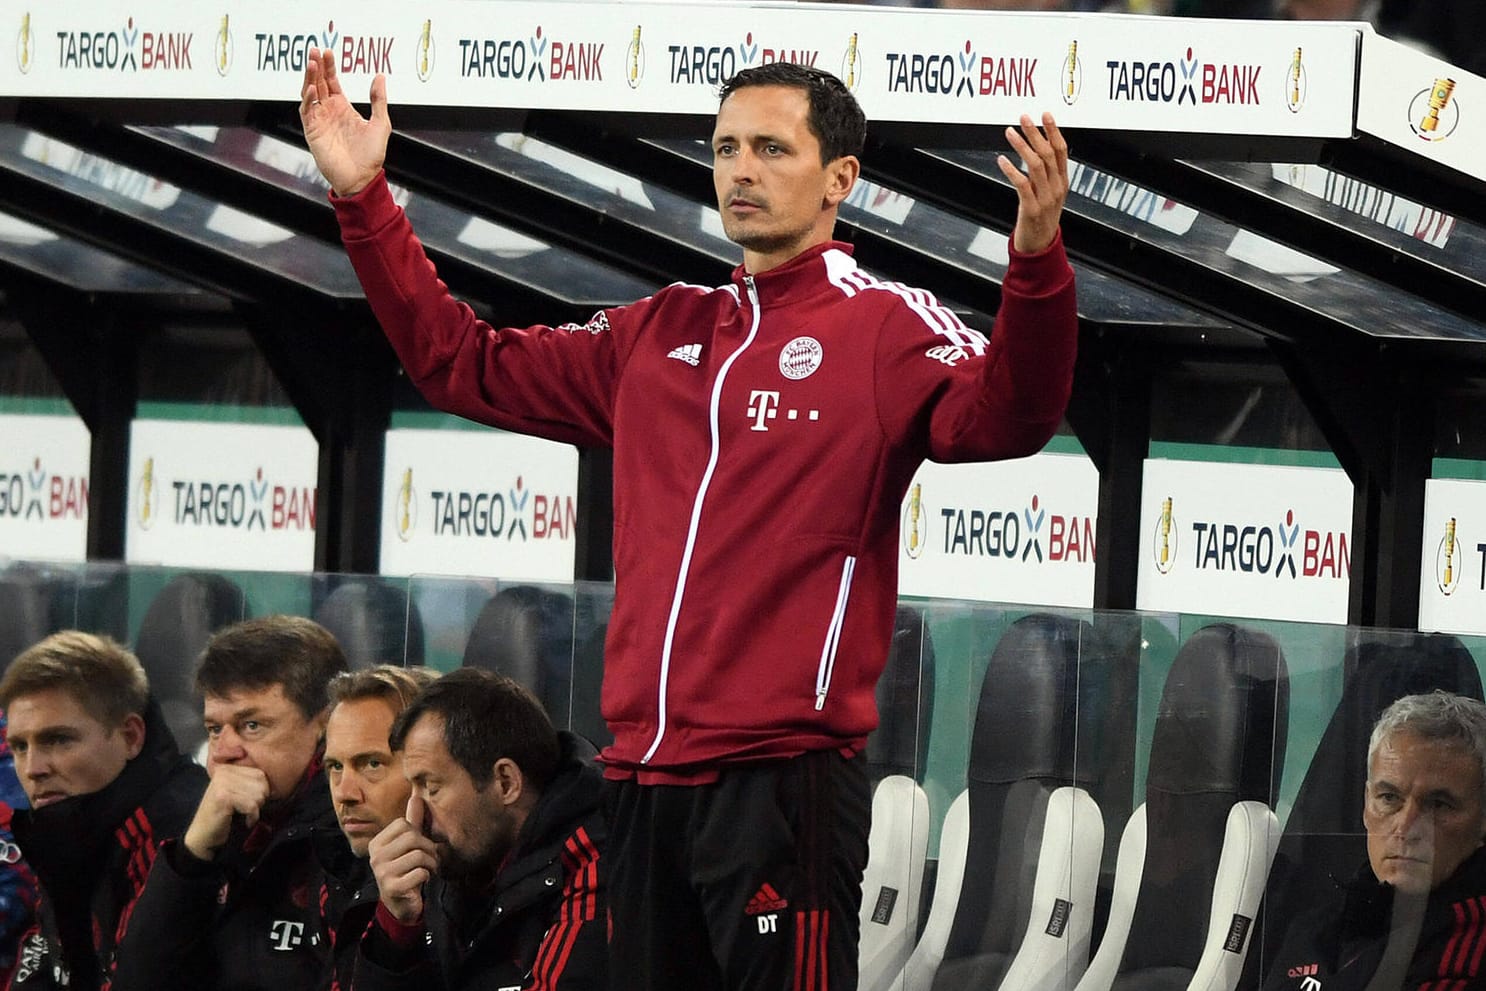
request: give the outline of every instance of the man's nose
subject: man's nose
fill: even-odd
[[[731,177],[733,182],[737,184],[751,184],[755,181],[756,173],[757,159],[748,148],[740,148],[731,160]]]
[[[332,780],[331,787],[332,800],[336,805],[359,805],[364,799],[364,793],[357,775],[349,769],[344,771],[338,776],[338,780]]]
[[[210,742],[209,755],[212,761],[218,763],[233,763],[243,759],[246,755],[241,739],[231,728],[223,727]]]
[[[1413,842],[1426,841],[1432,837],[1434,823],[1431,814],[1418,803],[1408,802],[1395,820],[1394,828],[1395,834]]]

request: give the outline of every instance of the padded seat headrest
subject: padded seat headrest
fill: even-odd
[[[1076,619],[1036,613],[1019,619],[1006,630],[992,655],[983,682],[973,734],[968,773],[970,781],[1007,782],[1030,778],[1052,778],[1064,781],[1074,781],[1075,746],[1078,727],[1078,664],[1086,625]]]
[[[1288,676],[1284,657],[1277,643],[1266,634],[1224,623],[1206,627],[1193,634],[1179,650],[1167,678],[1158,710],[1147,777],[1147,793],[1191,794],[1215,792],[1232,794],[1235,801],[1252,800],[1272,805],[1277,794],[1288,727]]]
[[[351,668],[359,669],[381,664],[400,666],[418,666],[424,664],[424,632],[420,612],[403,587],[375,579],[347,581],[337,586],[316,609],[313,619],[332,633],[340,644]]]

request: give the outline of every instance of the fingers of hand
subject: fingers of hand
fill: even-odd
[[[1053,150],[1055,162],[1059,174],[1066,175],[1068,158],[1068,144],[1050,111],[1042,115],[1043,126],[1050,144]]]
[[[421,851],[432,858],[437,848],[435,843],[416,829],[407,820],[395,820],[375,836],[369,846],[369,855],[375,868],[378,862],[392,862],[412,851]]]
[[[327,49],[321,51],[321,59],[323,88],[320,95],[322,100],[342,93],[341,84],[336,71],[335,58],[333,51]]]
[[[1014,145],[1026,164],[1028,174],[1033,178],[1034,184],[1040,184],[1044,177],[1054,172],[1056,165],[1055,155],[1051,144],[1048,140],[1027,115],[1023,115],[1020,120],[1021,133],[1017,134],[1013,129],[1008,128],[1009,133],[1023,140]]]
[[[429,878],[438,865],[432,854],[424,850],[410,850],[392,859],[381,859],[373,865],[373,872],[381,892],[388,897],[399,898],[416,892]]]
[[[250,822],[256,821],[257,815],[269,798],[269,788],[266,778],[236,777],[225,783],[222,800],[229,805],[232,811],[249,817]]]
[[[414,792],[409,798],[405,812],[405,819],[411,825],[413,829],[421,833],[424,825],[426,807],[423,800]]]

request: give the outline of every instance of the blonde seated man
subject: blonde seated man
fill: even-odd
[[[14,814],[13,834],[42,885],[36,922],[22,938],[11,988],[87,991],[107,986],[114,972],[120,939],[132,916],[160,842],[183,833],[206,786],[206,773],[180,752],[151,693],[146,675],[136,656],[110,638],[67,630],[48,637],[14,658],[0,683],[0,703],[7,711],[16,771],[32,807]]]

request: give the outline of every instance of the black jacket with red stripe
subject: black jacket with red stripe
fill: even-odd
[[[353,981],[354,991],[457,991],[518,988],[528,991],[608,991],[606,865],[600,855],[606,837],[601,803],[603,784],[593,748],[578,736],[561,731],[562,763],[525,823],[510,857],[490,887],[477,893],[436,878],[426,886],[423,928],[403,927],[397,936],[390,935],[381,912],[361,943]]]
[[[53,988],[86,991],[110,987],[120,938],[140,895],[161,842],[185,832],[207,784],[206,771],[181,754],[153,699],[145,713],[146,732],[144,748],[109,785],[97,792],[60,801],[41,809],[17,812],[13,822],[15,839],[40,880],[41,892],[37,921],[22,939],[10,986],[18,991]]]
[[[278,815],[249,829],[239,817],[213,861],[198,860],[179,839],[163,845],[123,939],[112,991],[316,991],[330,986],[330,942],[321,930],[319,896],[324,873],[314,849],[316,835],[340,832],[318,756],[310,765],[298,789]]]
[[[1366,864],[1352,881],[1342,887],[1331,903],[1301,915],[1288,926],[1282,947],[1269,970],[1263,991],[1365,991],[1376,976],[1402,991],[1469,991],[1486,988],[1486,848],[1479,848],[1425,901],[1416,939],[1410,939],[1412,928],[1395,919],[1395,888],[1379,882]],[[1385,964],[1385,951],[1394,928],[1401,928],[1404,942]],[[1387,975],[1378,973],[1381,965],[1390,971]]]
[[[332,969],[328,991],[349,991],[360,941],[372,924],[379,892],[367,858],[354,855],[343,833],[319,833],[315,839],[316,853],[325,874],[319,897],[321,930],[329,941]]]

